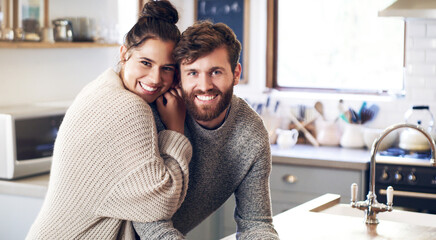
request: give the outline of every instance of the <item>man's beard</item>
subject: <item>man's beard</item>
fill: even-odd
[[[215,88],[207,91],[207,92],[200,91],[200,90],[189,93],[182,89],[182,93],[185,104],[187,109],[189,113],[195,120],[200,121],[209,121],[214,119],[218,117],[229,105],[231,101],[233,94],[233,83],[229,89],[224,92],[224,93],[219,90]],[[222,97],[220,101],[215,106],[206,105],[196,106],[195,101],[196,95],[202,95],[204,94],[209,95],[213,95],[213,96],[217,95]]]

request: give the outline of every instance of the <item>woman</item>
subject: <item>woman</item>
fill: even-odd
[[[27,237],[29,239],[111,239],[132,238],[133,233],[130,221],[146,222],[170,219],[185,197],[188,181],[188,166],[192,153],[192,148],[187,138],[183,136],[185,112],[182,100],[176,97],[175,90],[166,91],[175,84],[175,65],[171,53],[181,34],[175,24],[178,20],[178,13],[168,1],[150,1],[144,6],[143,15],[126,35],[125,42],[120,51],[120,73],[109,69],[84,88],[75,99],[65,116],[56,140],[48,192],[41,210]],[[169,129],[158,133],[155,126],[152,111],[148,104],[155,101],[165,126]]]

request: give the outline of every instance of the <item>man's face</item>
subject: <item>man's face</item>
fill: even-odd
[[[228,55],[227,50],[223,47],[219,47],[209,54],[198,59],[194,62],[190,64],[183,64],[180,66],[181,72],[181,85],[183,97],[188,110],[195,120],[201,124],[212,127],[221,123],[225,116],[225,112],[229,105],[233,94],[233,86],[239,83],[241,68],[239,63],[233,75],[230,64],[228,60]]]

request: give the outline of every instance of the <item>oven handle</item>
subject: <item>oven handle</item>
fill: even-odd
[[[408,197],[417,198],[423,198],[432,199],[436,199],[436,194],[426,193],[414,192],[402,191],[394,190],[394,196]],[[384,189],[380,189],[378,194],[385,195],[387,191]]]

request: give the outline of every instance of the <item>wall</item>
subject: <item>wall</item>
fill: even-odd
[[[0,49],[0,105],[8,105],[42,101],[71,100],[86,83],[90,81],[107,68],[115,65],[118,59],[118,48],[99,48],[95,49]],[[339,98],[344,98],[346,106],[358,107],[363,100],[379,104],[381,111],[376,119],[371,125],[375,127],[384,127],[403,120],[403,113],[414,104],[427,104],[435,115],[436,111],[436,20],[411,19],[407,20],[405,84],[407,93],[405,98],[378,98],[354,95],[353,96],[317,95],[292,92],[279,93],[275,92],[271,94],[273,98],[280,99],[289,105],[304,104],[313,105],[315,101],[320,100],[324,103],[327,113],[332,120],[337,116],[337,103]],[[258,101],[265,99],[266,55],[266,0],[251,0],[250,9],[249,84],[235,86],[235,93],[240,96]],[[108,1],[100,0],[84,1],[86,0],[75,1],[59,0],[53,1],[51,11],[53,17],[81,15],[82,16],[92,16],[110,22],[118,22],[117,1],[113,0]],[[182,31],[194,22],[194,0],[173,0],[180,14],[179,27]]]
[[[113,48],[84,48],[56,49],[10,49],[0,48],[0,106],[11,105],[24,104],[36,102],[55,101],[69,101],[73,99],[84,85],[95,78],[96,76],[109,67],[113,66],[117,63],[118,55],[118,47]],[[51,14],[50,19],[75,16],[91,17],[97,20],[97,22],[105,22],[105,26],[115,28],[118,21],[117,4],[117,0],[95,0],[91,1],[81,0],[76,1],[60,0],[55,1],[51,1],[50,10]]]

